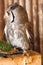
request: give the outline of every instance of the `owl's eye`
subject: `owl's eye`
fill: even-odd
[[[10,16],[10,12],[7,11],[8,16]]]

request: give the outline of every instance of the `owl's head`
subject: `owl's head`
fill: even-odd
[[[4,16],[5,22],[11,22],[9,23],[14,22],[14,18],[15,18],[13,11],[18,5],[17,3],[13,4],[12,4],[8,6],[7,10],[5,10],[5,12]]]
[[[13,23],[11,22],[20,23],[24,23],[28,21],[28,18],[26,10],[21,6],[16,3],[11,5],[10,5],[5,12],[4,17],[6,22],[8,22]]]

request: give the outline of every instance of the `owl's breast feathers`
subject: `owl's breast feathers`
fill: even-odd
[[[26,28],[25,29],[24,25],[21,24],[17,25],[13,23],[13,24],[8,25],[7,28],[7,32],[6,33],[11,44],[14,46],[14,45],[22,48],[22,49],[26,49],[29,48],[29,42],[27,37]]]

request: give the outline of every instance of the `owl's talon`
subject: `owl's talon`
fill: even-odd
[[[15,50],[16,50],[15,46],[14,49]]]
[[[14,46],[14,51],[19,51],[15,48]]]
[[[29,55],[25,49],[23,52],[24,57],[25,56],[29,56]]]

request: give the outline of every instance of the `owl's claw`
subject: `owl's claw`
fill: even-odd
[[[28,52],[26,51],[28,50],[23,50],[23,55],[25,56],[29,56]]]

